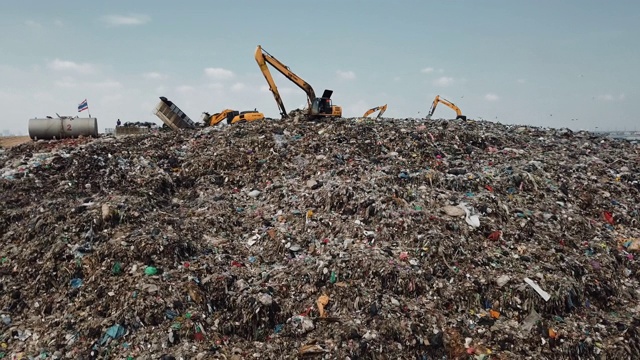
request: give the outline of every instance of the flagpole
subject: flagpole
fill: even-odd
[[[90,119],[91,117],[90,112],[88,104],[88,100],[87,102],[87,109],[89,117]]]

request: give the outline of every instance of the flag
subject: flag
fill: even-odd
[[[86,99],[85,98],[78,106],[78,112],[81,112],[85,110],[88,110],[88,104]]]

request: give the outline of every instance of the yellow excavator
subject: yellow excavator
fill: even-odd
[[[259,66],[266,80],[278,106],[281,115],[283,119],[289,118],[284,105],[273,78],[268,68],[267,64],[272,66],[306,93],[307,97],[307,108],[306,115],[310,118],[331,117],[333,118],[342,116],[342,108],[336,105],[332,105],[331,98],[332,90],[324,90],[322,97],[317,97],[312,86],[295,74],[285,65],[270,54],[258,44],[255,54],[255,59]]]
[[[432,104],[429,112],[426,119],[430,119],[433,114],[438,104],[438,103],[442,103],[456,112],[456,119],[466,120],[468,118],[464,115],[462,115],[460,108],[453,103],[437,95],[434,100]]]
[[[376,118],[380,118],[383,115],[387,108],[387,104],[384,105],[375,107],[368,110],[364,113],[363,117],[365,117],[365,118],[370,115],[379,110],[379,112]]]
[[[265,119],[264,114],[256,110],[250,111],[243,111],[241,112],[236,110],[226,109],[218,113],[211,115],[205,111],[203,114],[203,120],[206,126],[214,126],[226,119],[227,120],[227,124],[231,124],[243,122],[248,122]]]

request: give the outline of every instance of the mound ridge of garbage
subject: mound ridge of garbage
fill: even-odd
[[[429,359],[622,359],[640,354],[638,263],[639,237],[639,147],[628,142],[593,136],[588,133],[469,121],[383,120],[343,120],[317,123],[270,121],[191,131],[22,144],[0,153],[0,354],[34,358],[237,359],[260,358]]]

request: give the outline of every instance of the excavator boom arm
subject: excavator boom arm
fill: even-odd
[[[463,115],[460,109],[460,108],[453,103],[445,99],[441,98],[440,97],[440,102],[442,102],[442,103],[455,111],[457,116]]]
[[[255,58],[264,76],[267,81],[277,103],[283,117],[287,117],[283,102],[267,65],[268,63],[279,72],[294,83],[306,93],[308,99],[308,103],[311,104],[316,97],[315,92],[311,85],[295,74],[289,68],[267,52],[258,45],[255,54]]]
[[[380,118],[383,115],[387,108],[387,104],[384,105],[375,107],[368,110],[367,110],[363,116],[364,117],[366,117],[379,110],[380,111],[377,116],[376,118]]]
[[[263,54],[263,52],[259,45],[255,53],[255,59],[259,66],[269,86],[269,89],[272,93],[274,97],[280,111],[281,116],[284,118],[288,117],[288,115],[282,99],[278,91],[277,87],[273,78],[268,68],[266,60]]]
[[[229,113],[233,112],[234,110],[229,109],[225,109],[219,113],[213,114],[210,118],[209,126],[214,126],[226,119]]]
[[[428,118],[430,118],[433,114],[438,104],[438,103],[442,103],[446,106],[452,109],[456,112],[457,118],[466,118],[462,113],[461,109],[453,103],[437,95],[434,100],[431,106],[430,110],[428,114]]]
[[[439,101],[439,96],[440,95],[436,96],[432,103],[431,107],[428,114],[428,118],[430,118],[433,114],[434,113],[436,108]]]

